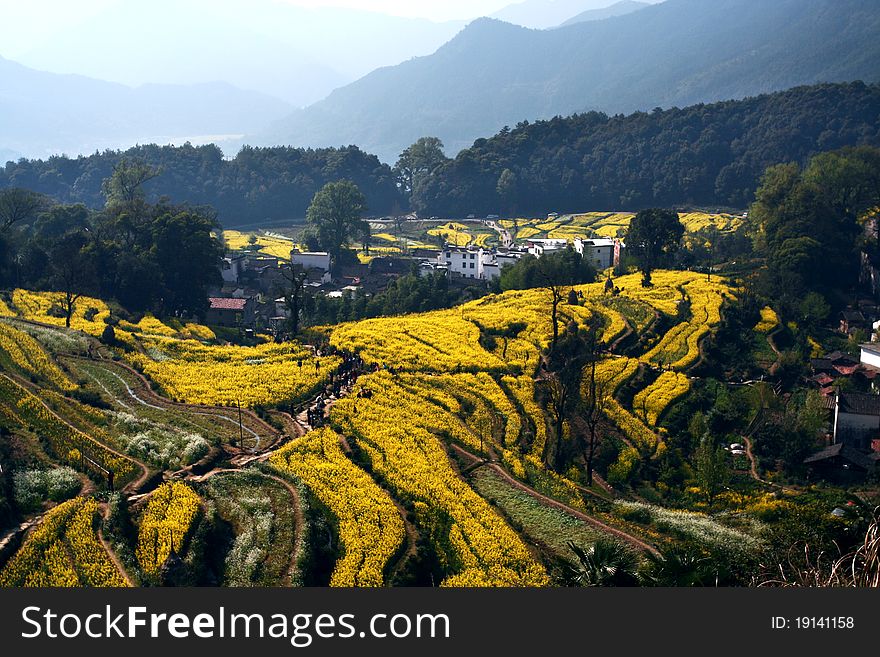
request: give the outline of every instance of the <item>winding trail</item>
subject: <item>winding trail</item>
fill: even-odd
[[[102,527],[100,525],[97,530],[97,535],[109,557],[121,575],[125,580],[128,587],[135,587],[135,585],[118,557],[104,536]],[[110,509],[108,503],[101,503],[100,507],[103,520],[108,520],[110,513]]]
[[[482,467],[488,467],[504,479],[507,483],[528,494],[544,504],[553,507],[577,518],[591,525],[605,533],[611,534],[637,548],[659,556],[659,551],[649,544],[640,539],[610,525],[596,518],[546,496],[516,479],[497,463],[493,462],[484,462]],[[483,461],[460,446],[452,444],[452,449],[465,458],[472,461]]]
[[[218,407],[184,404],[163,397],[154,391],[147,380],[140,373],[126,365],[114,361],[94,360],[65,353],[64,358],[69,358],[99,367],[118,380],[124,387],[129,397],[137,403],[145,407],[160,411],[175,410],[187,414],[218,419],[239,427],[239,418],[228,415],[228,409]],[[248,409],[241,409],[242,420],[241,427],[243,431],[253,438],[255,445],[249,449],[259,451],[265,439],[269,445],[276,443],[280,437],[275,429],[259,418]],[[112,370],[115,367],[123,369],[140,383],[140,390],[135,391],[124,377]],[[89,375],[114,399],[126,408],[131,408],[119,399],[116,395],[92,375]],[[253,428],[262,429],[263,435]]]
[[[135,480],[126,484],[121,490],[121,492],[131,492],[138,491],[147,481],[150,477],[150,471],[147,465],[143,462],[129,455],[123,453],[89,435],[71,424],[62,418],[52,409],[47,405],[45,401],[36,394],[34,396],[42,407],[57,421],[75,432],[85,435],[96,444],[107,450],[109,452],[125,460],[136,464],[142,471],[141,475]],[[0,375],[17,385],[21,385],[17,379],[19,377],[10,376],[4,373],[0,373]],[[31,393],[32,391],[29,385],[22,386]]]

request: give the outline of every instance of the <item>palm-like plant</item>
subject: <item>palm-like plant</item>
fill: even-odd
[[[612,587],[637,586],[639,582],[637,574],[640,559],[631,549],[613,540],[600,538],[590,547],[584,548],[569,540],[568,545],[576,557],[576,564],[565,564],[563,571],[563,579],[569,586],[593,586]]]
[[[695,551],[681,548],[674,548],[658,554],[647,554],[647,565],[642,574],[642,581],[646,586],[673,587],[717,586],[724,577],[719,566],[714,560]]]

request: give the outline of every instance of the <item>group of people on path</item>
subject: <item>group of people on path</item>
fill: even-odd
[[[356,354],[337,350],[331,347],[327,355],[336,355],[341,357],[341,362],[338,368],[329,374],[329,380],[324,390],[306,410],[307,423],[313,428],[323,426],[325,422],[327,413],[327,406],[347,392],[352,390],[359,376],[368,371],[365,362]],[[316,349],[316,359],[325,354],[320,349]]]

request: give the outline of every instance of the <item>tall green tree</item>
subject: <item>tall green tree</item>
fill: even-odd
[[[730,469],[727,462],[728,455],[722,446],[717,444],[709,433],[703,435],[701,441],[694,454],[695,476],[706,501],[711,506],[714,502],[716,497],[724,488],[730,479]]]
[[[783,312],[792,316],[802,315],[803,302],[809,293],[820,294],[828,301],[846,294],[858,284],[859,266],[858,250],[863,249],[875,258],[880,252],[859,220],[880,204],[880,149],[860,146],[815,155],[804,170],[794,163],[773,166],[766,170],[749,213],[750,230],[756,249],[767,258],[768,266],[761,279],[762,292],[780,301]],[[814,300],[809,305],[814,309],[820,306]]]
[[[450,159],[443,153],[443,142],[438,138],[429,136],[420,138],[401,153],[393,170],[399,185],[404,194],[410,196],[413,192],[423,181],[425,177],[429,175],[439,166]]]
[[[362,218],[366,210],[366,200],[356,185],[350,181],[344,180],[327,184],[316,193],[307,211],[307,221],[315,229],[320,244],[331,256],[334,267],[338,262],[341,254],[350,244],[353,239],[364,234],[368,228]]]
[[[652,271],[669,263],[679,247],[684,233],[684,228],[680,221],[677,213],[671,210],[654,208],[640,211],[633,219],[626,235],[627,250],[634,256],[642,273],[642,284],[645,288],[651,285],[651,275]]]
[[[511,215],[515,214],[518,206],[519,184],[516,174],[510,168],[505,168],[500,175],[496,187],[496,191],[501,201],[501,206],[504,213]]]
[[[152,253],[161,278],[164,295],[161,301],[162,312],[169,314],[200,314],[207,308],[207,288],[221,283],[220,267],[223,250],[222,243],[212,235],[218,227],[215,215],[203,210],[159,206],[152,224],[153,240]]]

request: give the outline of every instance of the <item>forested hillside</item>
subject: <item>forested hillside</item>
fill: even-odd
[[[415,207],[422,212],[444,216],[493,213],[530,215],[556,211],[582,211],[586,208],[634,210],[651,205],[719,205],[743,208],[750,202],[764,168],[779,162],[804,162],[815,153],[851,145],[880,145],[880,86],[854,83],[805,87],[743,100],[613,117],[594,112],[532,123],[524,122],[489,139],[481,139],[422,179],[412,196]]]
[[[101,183],[112,174],[114,165],[124,158],[141,160],[158,169],[161,175],[145,184],[146,196],[153,201],[165,195],[177,202],[211,205],[218,210],[220,222],[228,226],[304,219],[311,198],[328,180],[349,179],[356,183],[366,197],[370,215],[388,213],[400,202],[390,167],[353,146],[337,149],[243,148],[233,160],[224,160],[222,151],[214,145],[195,147],[188,144],[180,147],[148,145],[135,147],[124,152],[108,151],[74,159],[62,156],[41,160],[20,160],[0,169],[0,187],[20,187],[46,194],[63,203],[82,203],[93,208],[104,206]]]
[[[353,143],[391,162],[406,145],[427,134],[441,138],[454,154],[477,138],[521,121],[594,110],[614,114],[720,101],[826,82],[880,81],[880,24],[874,0],[668,0],[627,15],[577,24],[553,30],[531,30],[488,18],[475,21],[436,53],[375,71],[304,110],[296,111],[259,137],[261,144],[289,143],[314,147]]]

